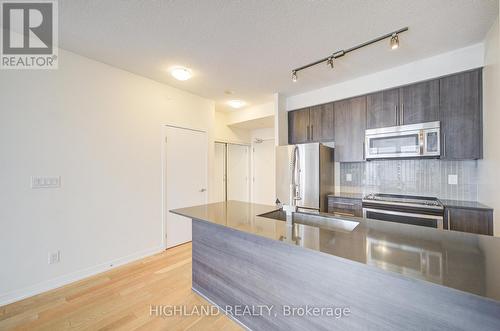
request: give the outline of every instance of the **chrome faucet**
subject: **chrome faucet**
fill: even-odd
[[[290,186],[290,195],[289,204],[283,204],[283,210],[286,214],[286,220],[288,224],[291,224],[293,220],[293,213],[297,211],[297,201],[301,200],[300,191],[300,155],[298,147],[294,146],[291,156],[290,161],[290,173],[291,177]]]

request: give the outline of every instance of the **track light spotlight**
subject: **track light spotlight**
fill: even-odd
[[[296,70],[293,70],[292,73],[292,80],[293,82],[297,82],[297,75]]]
[[[333,64],[334,59],[332,55],[331,58],[330,56],[327,60],[327,65],[331,67],[329,68],[332,68],[333,70],[334,66],[334,62]]]
[[[391,49],[397,49],[399,46],[399,41],[398,34],[394,33],[391,37],[390,42]]]

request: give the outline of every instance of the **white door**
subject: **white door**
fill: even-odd
[[[226,201],[226,143],[215,143],[215,147],[214,166],[214,193],[213,197],[215,202]]]
[[[252,201],[255,203],[274,205],[276,199],[275,188],[275,145],[274,140],[265,140],[261,142],[253,144],[253,178]]]
[[[227,144],[227,200],[249,201],[250,190],[249,183],[249,167],[250,163],[249,154],[249,146],[232,144]]]
[[[199,205],[207,203],[207,173],[208,169],[207,160],[207,151],[208,145],[206,133],[198,131],[167,126],[166,131],[166,163],[165,176],[166,198],[166,209],[167,213],[166,222],[166,247],[169,248],[192,240],[191,223],[190,219],[170,213],[169,210],[185,207]]]

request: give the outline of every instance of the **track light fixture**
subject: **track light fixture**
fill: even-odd
[[[305,69],[324,62],[333,69],[334,67],[334,60],[338,58],[343,56],[348,53],[363,47],[367,46],[385,39],[390,38],[390,45],[391,49],[397,49],[399,46],[399,34],[403,32],[408,31],[408,27],[405,27],[398,30],[392,32],[371,40],[355,46],[345,50],[340,50],[327,57],[303,66],[296,68],[292,70],[292,81],[295,82],[297,81],[297,76],[298,72]]]
[[[393,50],[398,48],[399,46],[399,38],[397,33],[393,33],[390,40],[390,45]]]

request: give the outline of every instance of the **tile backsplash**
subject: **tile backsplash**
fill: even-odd
[[[340,192],[347,192],[368,194],[377,192],[384,193],[433,196],[444,199],[476,201],[478,196],[478,168],[477,161],[450,161],[431,159],[419,159],[415,160],[383,160],[366,162],[346,163],[339,163],[340,179],[339,188]]]

